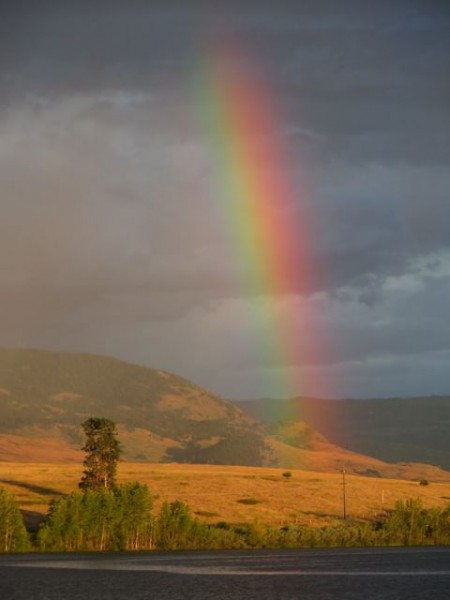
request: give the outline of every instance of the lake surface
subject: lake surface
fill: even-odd
[[[450,596],[450,548],[393,548],[387,549],[346,549],[242,551],[116,554],[36,554],[0,556],[0,600],[184,600],[188,599],[205,600],[329,600],[333,599],[354,600],[448,600]]]

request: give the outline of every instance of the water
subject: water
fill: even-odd
[[[183,599],[208,600],[232,599],[237,600],[327,600],[331,599],[360,600],[447,600],[450,596],[450,548],[430,548],[400,549],[274,550],[175,553],[99,554],[83,554],[71,555],[57,554],[13,555],[0,557],[0,599],[5,600],[179,600]]]

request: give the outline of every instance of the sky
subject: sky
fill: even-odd
[[[289,393],[335,398],[450,394],[450,6],[439,0],[259,2],[92,2],[5,2],[0,9],[0,345],[100,353],[175,373],[228,398],[284,397]],[[286,197],[274,199],[274,214],[281,212],[300,248],[284,285],[252,287],[247,282],[266,248],[256,248],[253,263],[244,257],[237,238],[242,215],[234,207],[248,198],[232,198],[225,189],[234,168],[221,162],[220,152],[234,134],[229,122],[218,136],[227,87],[219,84],[222,62],[256,82],[255,108],[265,105],[271,128],[247,132],[258,148],[274,139],[281,150],[273,166],[264,165],[290,190]],[[281,245],[280,232],[266,242],[270,252]],[[214,102],[216,130],[206,118]],[[284,351],[265,351],[276,338]],[[289,351],[284,328],[295,342]]]

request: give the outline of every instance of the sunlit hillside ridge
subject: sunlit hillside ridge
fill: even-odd
[[[18,436],[29,441],[38,438],[53,443],[58,439],[68,452],[79,448],[82,440],[80,425],[87,417],[100,415],[108,417],[118,423],[125,458],[137,460],[220,463],[238,464],[243,461],[247,464],[267,464],[272,460],[262,429],[254,420],[231,403],[208,391],[174,374],[128,363],[110,357],[81,353],[56,352],[44,350],[2,349],[0,353],[0,432],[3,436],[3,447],[17,445],[9,436]],[[72,455],[71,459],[76,460],[78,455]]]
[[[125,461],[286,467],[337,473],[345,466],[348,472],[373,477],[387,477],[441,481],[448,479],[448,473],[429,465],[417,464],[389,464],[378,459],[342,447],[329,441],[320,429],[320,420],[312,425],[298,420],[267,423],[264,414],[253,416],[245,412],[252,404],[242,403],[239,407],[207,390],[171,373],[128,363],[114,358],[90,354],[20,349],[0,349],[0,460],[27,463],[80,463],[82,439],[81,422],[92,416],[103,416],[116,422]]]

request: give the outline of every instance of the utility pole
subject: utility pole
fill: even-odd
[[[343,497],[343,518],[345,521],[347,517],[346,504],[346,473],[345,464],[344,462],[342,469],[342,477]]]

